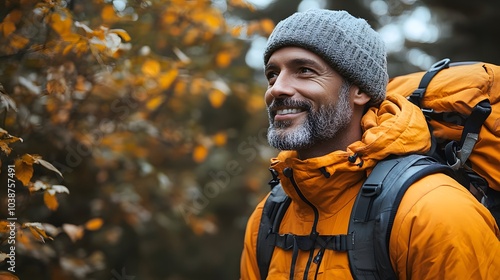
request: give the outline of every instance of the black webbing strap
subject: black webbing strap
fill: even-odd
[[[472,110],[470,115],[465,122],[463,132],[461,137],[460,146],[464,146],[469,134],[476,134],[478,135],[480,131],[483,124],[488,117],[491,113],[491,105],[489,99],[485,99],[476,104]]]
[[[279,225],[291,201],[291,200],[286,194],[280,184],[273,185],[273,187],[269,196],[264,205],[259,228],[257,240],[257,246],[256,250],[257,258],[261,279],[266,279],[268,274],[269,267],[276,243],[275,234],[279,229]]]
[[[454,169],[457,170],[465,164],[471,153],[477,141],[478,141],[479,133],[484,122],[487,119],[491,112],[491,106],[489,100],[485,99],[476,104],[467,118],[465,122],[460,142],[450,141],[445,147],[445,154],[447,163]]]
[[[276,235],[273,237],[276,241],[276,246],[281,248],[284,250],[290,250],[296,246],[303,251],[309,251],[314,248],[322,248],[337,251],[345,251],[349,250],[353,248],[352,239],[353,239],[352,235],[348,234],[348,235],[343,234],[335,235],[320,235],[316,237],[316,240],[313,240],[310,235],[279,234],[275,233],[271,233],[271,235]]]
[[[437,73],[443,69],[448,68],[451,60],[447,58],[446,58],[439,61],[432,65],[430,69],[426,72],[422,78],[418,87],[409,97],[409,100],[420,108],[422,108],[421,103],[426,91],[429,84],[432,79]]]

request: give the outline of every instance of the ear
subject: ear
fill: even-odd
[[[369,102],[371,98],[365,93],[360,90],[358,86],[353,85],[351,88],[352,91],[351,95],[353,99],[353,103],[356,105],[360,106],[364,106]]]

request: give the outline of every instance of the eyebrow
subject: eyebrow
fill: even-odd
[[[321,64],[314,60],[306,58],[295,58],[285,62],[285,65],[289,67],[307,66],[319,68],[322,68]],[[265,65],[265,70],[266,70],[278,67],[273,63],[269,63]]]

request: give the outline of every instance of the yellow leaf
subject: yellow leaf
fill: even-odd
[[[220,52],[219,52],[216,57],[216,65],[219,67],[223,68],[228,67],[232,60],[232,55],[230,51],[229,50],[225,50]]]
[[[66,34],[71,33],[72,19],[69,17],[63,17],[59,14],[58,13],[54,13],[50,15],[50,24],[52,28],[53,29],[61,36]]]
[[[72,241],[75,242],[83,237],[84,233],[84,229],[82,226],[78,226],[71,224],[63,224],[62,227],[63,231],[67,234]]]
[[[112,29],[109,31],[115,33],[123,40],[121,41],[127,42],[131,40],[131,38],[129,34],[125,30],[121,29]]]
[[[14,33],[11,37],[12,39],[10,42],[10,47],[16,50],[22,49],[23,48],[29,43],[29,39],[22,36],[18,35]]]
[[[230,33],[232,36],[237,37],[241,35],[241,33],[243,26],[239,25],[241,26],[236,26],[231,28]]]
[[[146,108],[150,110],[150,111],[154,110],[159,106],[161,105],[164,99],[164,97],[163,95],[159,95],[150,99],[146,104]]]
[[[160,73],[161,67],[159,62],[155,60],[149,59],[143,64],[141,71],[142,69],[142,71],[144,74],[152,77],[156,77]]]
[[[31,155],[27,154],[26,154],[21,157],[22,158],[18,158],[14,161],[15,169],[15,177],[21,181],[22,182],[24,186],[27,186],[31,179],[33,175],[33,165],[35,161]]]
[[[222,146],[226,144],[227,142],[227,134],[224,132],[220,132],[216,134],[213,137],[214,144],[217,146]]]
[[[119,19],[116,14],[114,9],[113,5],[107,5],[102,9],[101,14],[101,16],[104,21],[110,23],[108,22],[113,22],[118,20]]]
[[[42,242],[45,242],[45,239],[53,240],[53,238],[48,235],[47,234],[44,228],[41,224],[42,223],[24,223],[22,226],[22,228],[28,228],[33,236],[38,240]]]
[[[11,22],[17,24],[15,23],[19,23],[22,18],[22,11],[18,9],[14,9],[16,10],[12,10],[5,18],[5,21]]]
[[[45,192],[44,193],[44,202],[47,207],[48,208],[53,211],[57,210],[59,204],[55,195],[56,194],[51,194],[51,193],[47,191]]]
[[[176,69],[171,69],[165,73],[161,74],[159,78],[159,81],[161,89],[165,89],[169,88],[178,75],[178,70]]]
[[[205,146],[201,145],[199,145],[195,147],[193,151],[193,160],[198,163],[199,163],[203,162],[206,158],[208,154],[208,150]]]
[[[243,0],[231,0],[227,3],[231,6],[242,8],[246,8],[250,10],[250,11],[254,11],[255,10],[254,6],[250,3]]]
[[[10,231],[9,222],[4,220],[0,220],[0,233],[8,233]]]
[[[196,40],[199,36],[200,32],[201,31],[196,28],[190,28],[185,34],[183,39],[183,43],[186,45],[192,45]]]
[[[14,23],[6,21],[7,22],[5,22],[1,24],[3,35],[4,33],[4,37],[7,37],[16,30],[16,27]]]
[[[204,17],[203,20],[207,26],[213,30],[215,30],[219,28],[223,25],[223,19],[221,15],[218,10],[212,9],[210,9],[209,12],[204,13]]]
[[[93,231],[97,230],[101,228],[103,224],[103,220],[100,218],[93,218],[85,223],[85,229],[90,230],[88,231]]]
[[[175,13],[171,11],[166,11],[162,16],[162,23],[166,26],[172,25],[178,21],[178,15]]]
[[[5,140],[0,140],[0,150],[7,155],[9,155],[12,149],[8,146],[8,144],[3,141]]]
[[[226,98],[226,96],[221,90],[217,89],[213,89],[209,94],[209,100],[211,104],[214,108],[220,108],[224,102]]]
[[[272,20],[268,19],[264,19],[260,21],[260,25],[265,35],[267,35],[271,34],[275,26],[274,22]]]
[[[203,78],[193,78],[190,84],[190,93],[193,95],[197,95],[206,90],[207,88],[207,81]]]
[[[181,80],[176,83],[174,87],[174,94],[177,96],[181,96],[185,94],[186,92],[187,83],[186,82]]]

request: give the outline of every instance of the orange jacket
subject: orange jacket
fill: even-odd
[[[397,213],[390,240],[390,256],[395,270],[400,279],[500,279],[500,231],[489,211],[480,204],[471,194],[455,181],[443,174],[435,174],[417,181],[406,193]],[[303,196],[317,208],[319,215],[317,230],[321,235],[347,234],[348,221],[358,190],[377,161],[391,154],[423,153],[429,149],[430,139],[425,120],[419,109],[400,96],[388,96],[379,108],[371,108],[362,119],[363,136],[361,140],[350,145],[346,151],[336,151],[321,157],[299,161],[295,152],[283,151],[271,162],[271,167],[278,172],[284,190],[291,197],[292,202],[281,223],[280,232],[306,235],[310,234],[314,220],[314,211],[300,196],[288,178],[282,175],[285,168],[291,168],[299,190]],[[264,200],[257,207],[248,222],[241,261],[241,280],[260,279],[256,256],[256,241]],[[352,279],[346,252],[326,250],[319,267],[314,262],[310,262],[308,279],[314,279],[317,270],[317,279]],[[292,250],[286,251],[276,247],[269,269],[268,279],[289,279],[292,262]],[[303,279],[309,257],[309,252],[299,252],[294,269],[294,279]],[[359,158],[355,163],[348,162],[348,157],[357,153]],[[324,168],[331,176],[327,179],[319,169]]]

